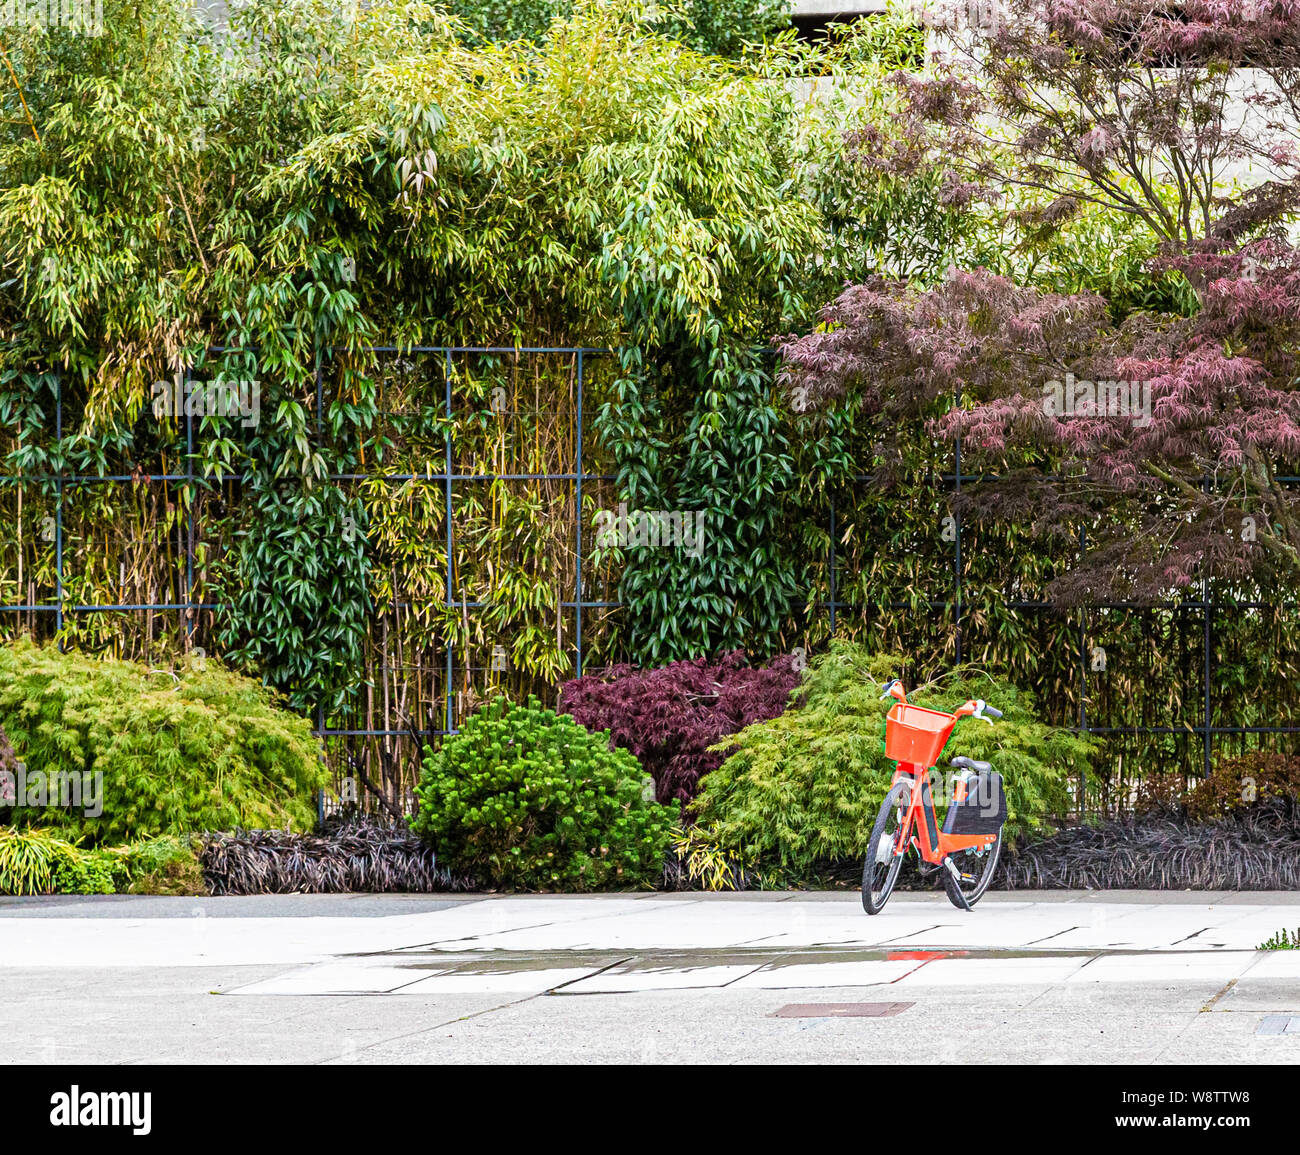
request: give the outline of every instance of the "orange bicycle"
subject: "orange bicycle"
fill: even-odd
[[[990,724],[1003,713],[980,700],[968,700],[951,714],[909,705],[900,680],[888,681],[880,698],[895,697],[885,721],[885,754],[898,764],[891,785],[881,806],[869,840],[862,878],[862,905],[869,915],[880,913],[895,887],[907,849],[917,849],[923,876],[939,870],[948,896],[954,905],[968,912],[988,888],[999,858],[1006,815],[1006,799],[1001,775],[993,771],[990,763],[956,756],[948,764],[962,772],[952,780],[951,800],[941,830],[938,825],[931,791],[930,770],[936,765],[958,721],[975,717]]]

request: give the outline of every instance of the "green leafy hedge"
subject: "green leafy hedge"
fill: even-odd
[[[817,864],[860,856],[896,766],[883,753],[883,721],[891,701],[878,701],[882,684],[905,668],[898,655],[872,654],[857,644],[836,641],[827,654],[813,661],[797,694],[798,706],[772,720],[750,726],[718,746],[733,750],[723,765],[705,778],[693,810],[713,844],[754,864],[773,865],[796,872],[813,869]],[[1095,740],[1044,724],[1035,713],[1032,696],[1006,682],[965,666],[925,686],[909,690],[909,703],[949,712],[968,698],[982,698],[1004,711],[1004,718],[992,727],[974,719],[959,724],[945,752],[945,760],[959,754],[992,761],[1005,780],[1008,802],[1007,834],[1022,834],[1037,828],[1048,814],[1067,809],[1066,780],[1089,762]]]
[[[661,875],[666,847],[677,809],[654,802],[654,784],[630,752],[609,749],[609,731],[590,733],[567,715],[557,715],[531,698],[525,706],[497,698],[468,719],[463,728],[427,757],[417,794],[420,806],[411,827],[432,843],[442,866],[472,875],[481,884],[531,890],[584,890],[651,883]]]
[[[313,793],[327,781],[319,744],[307,721],[274,705],[271,693],[259,683],[225,670],[210,659],[176,675],[123,661],[95,659],[24,641],[0,648],[0,720],[26,770],[28,796],[0,814],[16,826],[37,825],[96,844],[128,841],[156,834],[253,827],[308,828],[315,820]],[[94,780],[82,777],[82,806],[68,808],[74,776],[102,775],[102,815],[86,815],[85,799],[94,793]],[[44,806],[24,805],[39,780],[34,775],[43,774],[49,792]]]

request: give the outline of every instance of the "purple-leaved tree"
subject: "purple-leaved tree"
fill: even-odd
[[[1161,245],[1151,273],[1181,274],[1196,293],[1192,316],[1133,311],[1117,324],[1100,296],[1047,294],[980,270],[950,270],[943,283],[928,289],[881,281],[850,287],[824,311],[818,332],[781,341],[786,383],[804,408],[830,405],[853,393],[865,418],[881,424],[923,419],[934,436],[962,436],[965,467],[979,467],[991,479],[965,492],[957,508],[970,517],[1020,520],[1045,535],[1071,538],[1085,526],[1088,549],[1048,592],[1063,604],[1110,598],[1155,602],[1206,575],[1245,587],[1300,579],[1300,494],[1280,479],[1300,471],[1300,255],[1287,233],[1300,200],[1300,0],[1230,0],[1162,6],[1123,0],[1011,0],[964,27],[931,75],[895,77],[908,100],[897,164],[941,164],[953,198],[997,206],[1010,188],[1018,194],[1013,207],[1033,235],[1051,233],[1088,203],[1139,221]]]

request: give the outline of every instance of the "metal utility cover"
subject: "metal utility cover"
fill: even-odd
[[[1276,1035],[1289,1034],[1300,1035],[1300,1017],[1281,1015],[1266,1015],[1256,1030],[1256,1035]]]
[[[829,1003],[789,1004],[776,1011],[772,1017],[803,1018],[847,1017],[889,1017],[899,1014],[915,1004],[911,1002],[854,1002],[852,1003]]]

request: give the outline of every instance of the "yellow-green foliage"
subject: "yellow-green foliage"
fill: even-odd
[[[66,840],[39,829],[23,830],[0,827],[0,895],[32,895],[49,893],[53,888],[56,872],[75,858],[77,848]]]
[[[752,725],[719,746],[735,749],[723,765],[706,776],[694,809],[716,845],[755,864],[774,863],[798,870],[824,861],[860,856],[895,767],[883,753],[883,721],[891,701],[878,701],[882,684],[905,667],[898,655],[872,654],[857,644],[836,641],[826,655],[812,662],[796,695],[800,704],[774,720]],[[976,719],[959,722],[940,766],[957,753],[990,761],[1004,777],[1008,802],[1008,835],[1031,831],[1050,813],[1066,807],[1065,781],[1088,763],[1095,741],[1039,721],[1030,694],[967,666],[908,693],[909,703],[949,712],[968,698],[982,698],[1005,712],[1005,718],[990,726]]]
[[[0,648],[0,721],[29,772],[42,771],[51,785],[50,806],[17,806],[6,816],[17,825],[36,824],[97,843],[126,841],[156,834],[251,827],[308,828],[314,820],[313,791],[326,782],[320,746],[307,721],[274,705],[271,694],[257,682],[229,672],[210,660],[174,674],[123,661],[101,660],[22,642]],[[103,812],[98,818],[59,805],[52,788],[58,776],[80,773],[102,774]]]
[[[120,890],[136,894],[199,895],[208,893],[192,837],[164,835],[125,846],[89,850],[45,829],[0,827],[0,895],[83,894],[113,893]]]
[[[697,824],[687,827],[679,827],[674,830],[670,842],[672,850],[681,861],[683,870],[689,880],[699,884],[704,890],[715,891],[734,889],[737,868],[741,865],[734,856],[723,850],[711,839],[710,832]]]

